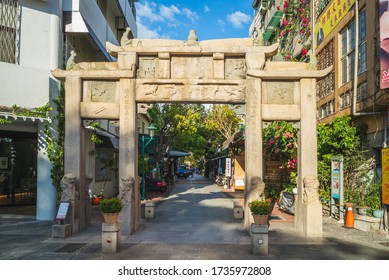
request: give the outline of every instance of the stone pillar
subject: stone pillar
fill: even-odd
[[[64,165],[65,163],[64,172],[66,174],[72,174],[76,176],[76,189],[79,194],[79,198],[74,203],[74,212],[71,214],[74,216],[69,218],[73,221],[73,233],[75,233],[86,228],[86,204],[85,195],[86,191],[85,182],[85,159],[86,155],[85,150],[85,129],[82,128],[82,122],[80,112],[80,107],[82,87],[82,80],[78,77],[67,77],[66,80],[65,116],[66,116],[65,131],[65,140],[64,147],[65,145]]]
[[[154,219],[155,217],[155,209],[156,205],[155,202],[146,202],[145,205],[145,218],[148,219]]]
[[[318,209],[318,206],[313,206],[309,207],[303,205],[303,179],[308,175],[312,175],[317,176],[317,129],[316,116],[317,112],[316,107],[316,80],[304,78],[300,80],[301,100],[301,116],[298,149],[298,177],[297,186],[298,192],[296,204],[295,223],[295,227],[307,236],[310,237],[316,237],[321,236],[322,230],[322,224],[317,224],[317,221],[322,220],[322,212],[314,209]],[[308,228],[313,226],[320,227],[314,230],[308,230]]]
[[[135,79],[120,79],[120,128],[119,157],[119,178],[134,178],[134,185],[138,187],[138,170],[137,166],[138,156],[138,148],[136,118],[135,85]],[[122,211],[120,218],[123,226],[121,229],[122,235],[129,235],[136,231],[140,227],[141,211],[141,205],[140,192],[139,188],[135,187],[134,192],[133,201],[130,202],[130,207],[125,207],[126,211]],[[130,223],[126,222],[129,218]],[[129,224],[131,228],[127,228]]]
[[[247,195],[251,188],[250,182],[253,177],[257,176],[263,179],[262,144],[262,122],[261,99],[261,90],[262,82],[260,78],[253,79],[248,77],[246,81],[246,118],[245,141],[245,203],[244,212],[245,226],[248,230],[252,221],[252,216],[250,215],[250,211],[248,207]]]

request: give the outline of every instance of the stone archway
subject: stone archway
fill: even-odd
[[[107,43],[107,51],[117,58],[117,62],[93,63],[79,63],[70,71],[54,70],[53,75],[57,78],[66,80],[65,173],[73,173],[78,179],[80,194],[86,193],[85,179],[84,132],[81,123],[83,119],[93,118],[102,119],[118,119],[120,123],[119,176],[122,180],[134,179],[134,186],[138,186],[137,152],[136,103],[176,102],[223,103],[246,104],[246,138],[245,145],[246,179],[246,194],[254,187],[250,183],[253,177],[262,177],[262,122],[269,120],[283,120],[300,122],[297,211],[295,217],[295,225],[305,236],[316,237],[322,235],[321,203],[317,200],[305,199],[303,185],[304,177],[317,175],[316,108],[316,80],[327,75],[332,69],[319,71],[310,69],[306,63],[283,62],[266,61],[277,53],[278,45],[266,46],[256,46],[253,38],[244,39],[230,39],[188,42],[173,40],[151,39],[134,39],[123,46],[117,46]],[[140,227],[140,197],[139,188],[134,188],[134,196],[121,216],[122,234],[131,234]],[[86,228],[85,199],[81,194],[73,218],[74,230]],[[245,215],[245,226],[249,228],[251,215]],[[246,200],[245,212],[249,213]]]

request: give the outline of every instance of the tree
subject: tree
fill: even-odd
[[[370,190],[371,182],[369,174],[375,166],[375,158],[367,159],[357,127],[354,126],[349,116],[341,116],[334,119],[331,123],[318,125],[318,175],[320,183],[321,193],[322,200],[330,201],[331,177],[331,159],[335,156],[342,156],[344,165],[344,184],[345,200],[354,203],[363,204]]]
[[[226,140],[230,138],[237,132],[239,128],[239,124],[242,122],[240,118],[238,118],[237,114],[227,105],[213,105],[208,113],[208,117],[206,120],[205,126],[210,130],[216,131]]]

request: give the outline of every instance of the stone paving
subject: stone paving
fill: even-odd
[[[94,208],[93,223],[91,227],[84,231],[66,238],[51,238],[51,222],[36,221],[33,216],[0,213],[0,260],[7,260],[110,260],[238,260],[338,260],[389,259],[389,241],[384,233],[372,232],[365,232],[355,229],[347,229],[331,218],[323,217],[323,238],[306,238],[295,230],[290,218],[276,208],[273,214],[283,216],[270,222],[269,235],[269,255],[256,255],[251,253],[250,235],[242,227],[242,221],[234,220],[232,211],[233,199],[225,195],[219,187],[203,181],[196,182],[196,177],[191,180],[179,180],[168,197],[152,198],[159,201],[155,218],[150,220],[142,220],[142,226],[135,234],[123,237],[120,252],[112,254],[102,254],[101,249],[101,214]]]

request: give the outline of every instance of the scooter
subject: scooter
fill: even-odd
[[[279,204],[280,211],[281,210],[287,213],[294,215],[295,212],[294,207],[294,195],[295,194],[284,191],[282,191],[280,196],[281,196],[278,204]]]
[[[165,182],[161,180],[147,180],[146,183],[146,189],[147,191],[151,191],[165,193],[167,190],[167,186],[166,182]]]

